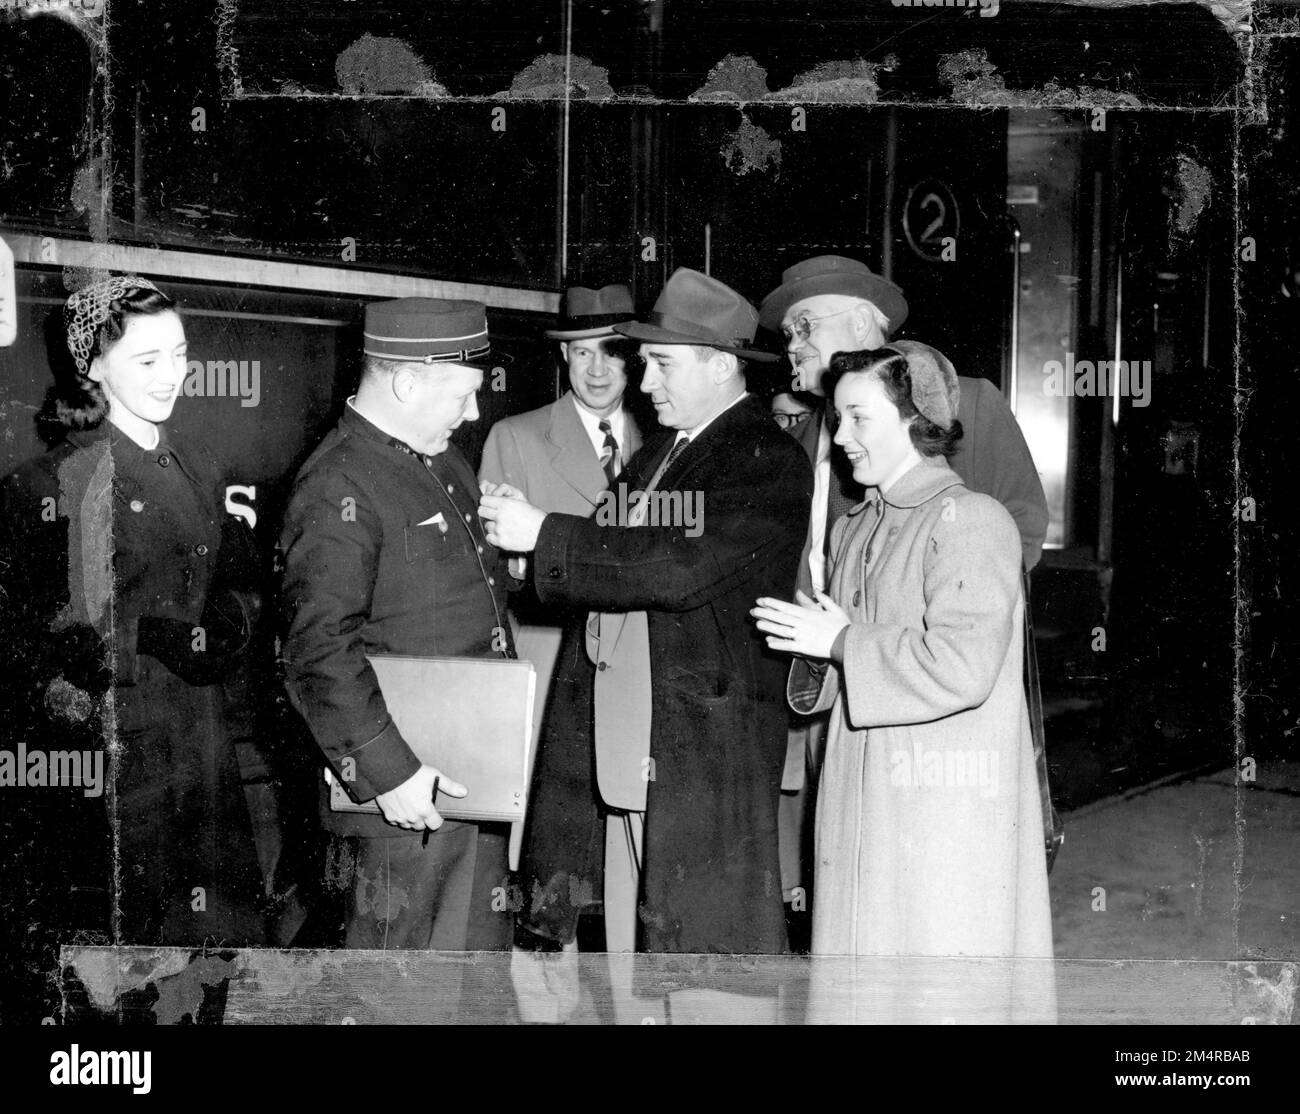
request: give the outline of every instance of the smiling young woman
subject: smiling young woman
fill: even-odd
[[[830,363],[838,425],[834,440],[848,456],[868,498],[836,523],[832,533],[829,591],[793,602],[762,598],[752,611],[771,648],[796,654],[787,693],[796,712],[832,711],[817,806],[812,950],[815,954],[929,957],[994,957],[989,981],[939,974],[943,965],[912,960],[888,968],[897,982],[857,1019],[901,1022],[1051,1020],[1055,1009],[1051,969],[1052,941],[1038,789],[1022,674],[1021,552],[1015,523],[997,499],[970,491],[946,462],[960,439],[957,377],[946,357],[922,344],[901,342],[878,350],[836,354]]]
[[[175,302],[146,279],[126,275],[102,280],[70,296],[62,313],[67,353],[53,353],[56,376],[44,419],[59,440],[45,455],[20,467],[0,484],[0,625],[7,633],[5,723],[14,736],[57,747],[74,735],[82,747],[108,750],[110,791],[91,801],[69,786],[26,790],[18,811],[39,823],[42,849],[43,867],[24,881],[41,924],[66,938],[75,929],[109,927],[117,943],[184,945],[215,938],[254,943],[262,939],[261,877],[233,745],[225,724],[221,683],[245,658],[259,608],[261,565],[251,531],[225,511],[223,471],[209,450],[165,431],[186,373],[186,332]],[[71,907],[59,893],[109,892],[108,911]]]

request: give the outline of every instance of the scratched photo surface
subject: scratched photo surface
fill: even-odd
[[[0,645],[0,1022],[229,1023],[1093,1022],[1294,1023],[1300,952],[1293,392],[1300,338],[1300,5],[1247,3],[576,0],[309,3],[304,0],[70,0],[0,4],[0,233],[12,282],[0,318]],[[805,285],[770,316],[765,300],[815,257],[841,257],[906,300],[866,348],[921,341],[955,369],[963,428],[957,507],[983,508],[1028,568],[998,579],[991,531],[964,542],[964,561],[887,556],[865,607],[814,509],[830,455],[854,452],[840,385],[829,400],[789,330],[799,297],[865,288]],[[369,739],[354,737],[380,613],[406,604],[431,633],[390,652],[538,661],[526,810],[421,834],[332,806],[324,771],[348,783]],[[490,343],[446,445],[402,447],[348,405],[384,337],[369,306],[405,297],[484,305]],[[931,694],[899,658],[873,704],[854,632],[945,599],[944,567],[1002,585],[956,626],[993,630],[1009,712],[977,737],[965,725],[1000,696]],[[675,400],[660,350],[727,303],[742,307],[712,352],[749,392],[710,454],[677,502],[625,498],[670,476]],[[176,306],[133,318],[175,367],[174,406],[133,439],[118,419],[69,419],[60,384],[149,398],[112,364],[104,305],[68,299],[114,275],[141,275]],[[761,595],[793,601],[798,568],[820,546],[833,607],[853,623],[831,671],[849,692],[810,735],[783,688],[793,654],[769,647],[747,612]],[[602,344],[592,359],[627,382],[613,433],[579,405],[583,339],[547,337],[578,320],[571,288],[601,291],[600,320],[655,322],[661,334]],[[312,453],[351,421],[392,476],[369,487],[318,486],[339,523],[322,527]],[[507,481],[548,516],[523,574],[478,508],[477,480]],[[611,697],[588,611],[647,641],[637,696]],[[649,740],[619,807],[603,758],[601,717]],[[837,540],[870,571],[853,522],[903,512],[856,481]],[[469,721],[505,692],[468,680],[427,718]],[[299,617],[316,597],[338,603],[311,620],[336,662],[311,674]],[[355,803],[403,780],[362,757]],[[806,312],[804,343],[842,334],[826,302]],[[437,497],[407,523],[384,517],[423,482]],[[666,578],[625,537],[662,537]],[[561,412],[584,463],[558,458]],[[745,471],[775,453],[797,480]],[[578,585],[602,553],[615,555],[586,598]],[[742,514],[722,474],[751,476]],[[989,832],[1010,851],[970,852]]]

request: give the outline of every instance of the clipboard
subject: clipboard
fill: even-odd
[[[532,732],[536,677],[532,662],[517,659],[432,657],[368,654],[393,722],[418,758],[466,785],[469,791],[463,799],[440,794],[436,807],[445,819],[508,822],[512,825],[509,847],[510,869],[517,869],[534,758]],[[327,766],[325,773],[331,811],[380,814],[373,800],[357,804]]]

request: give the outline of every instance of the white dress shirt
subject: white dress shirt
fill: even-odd
[[[815,591],[826,591],[826,563],[825,550],[831,470],[832,439],[824,417],[820,423],[816,459],[814,467],[814,487],[812,497],[812,512],[809,530],[809,568],[812,586]]]
[[[603,419],[599,417],[586,408],[574,394],[572,401],[581,422],[591,442],[598,459],[602,458],[605,448],[605,435],[599,428],[599,423],[603,420],[610,424],[611,431],[618,445],[618,458],[615,463],[615,472],[619,471],[626,462],[625,413],[621,403],[615,411]]]

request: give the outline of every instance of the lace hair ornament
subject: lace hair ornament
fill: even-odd
[[[139,276],[125,275],[100,280],[71,295],[64,308],[64,320],[68,347],[82,376],[88,375],[90,355],[99,329],[108,317],[110,305],[130,291],[149,290],[162,293],[152,282]]]

